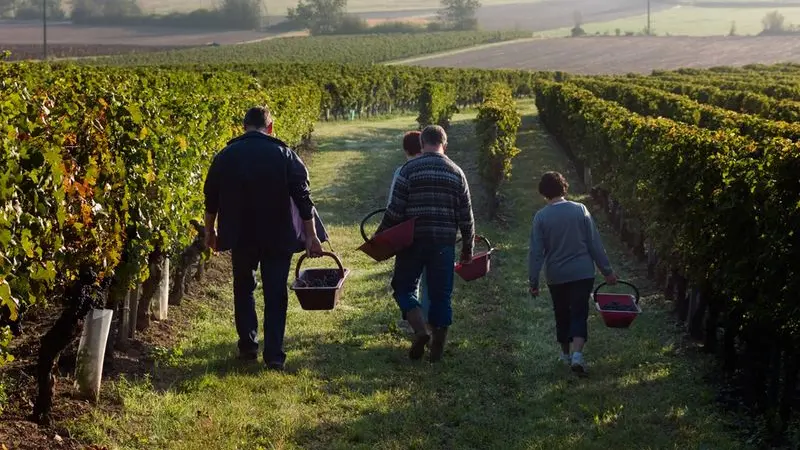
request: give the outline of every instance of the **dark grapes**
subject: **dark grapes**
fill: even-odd
[[[308,288],[332,288],[338,286],[341,277],[339,271],[330,271],[328,272],[314,273],[305,276],[298,280],[298,286]]]
[[[638,310],[636,306],[631,304],[622,304],[616,301],[614,301],[600,307],[604,311],[610,311],[633,312],[637,312]]]

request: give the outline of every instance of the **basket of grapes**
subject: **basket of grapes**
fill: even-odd
[[[642,311],[639,306],[640,294],[638,288],[632,284],[620,281],[617,283],[631,287],[636,294],[602,293],[598,292],[608,283],[602,283],[597,287],[592,295],[594,301],[597,309],[601,316],[606,326],[610,328],[628,328],[635,319]]]
[[[301,270],[301,266],[306,257],[304,253],[298,260],[295,272],[295,279],[291,288],[296,294],[303,310],[330,310],[334,309],[340,298],[345,280],[349,273],[349,269],[344,268],[339,258],[335,254],[325,252],[323,256],[331,257],[339,267],[334,269],[316,268]]]

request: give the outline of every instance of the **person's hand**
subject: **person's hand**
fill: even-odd
[[[318,237],[314,236],[306,239],[306,256],[312,258],[318,258],[322,256],[323,250],[321,242]]]
[[[217,235],[215,229],[205,229],[205,243],[206,247],[212,250],[216,251],[217,247]]]
[[[462,265],[466,265],[471,263],[473,259],[473,257],[472,253],[466,253],[462,252],[460,258],[460,262]]]
[[[537,287],[531,286],[529,289],[531,296],[535,298],[539,296],[539,288]]]
[[[608,285],[614,285],[618,282],[618,278],[616,274],[614,273],[609,274],[611,275],[605,276],[605,280]]]

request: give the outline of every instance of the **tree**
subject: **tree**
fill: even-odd
[[[73,20],[83,20],[101,17],[108,18],[117,18],[137,16],[143,14],[136,0],[76,0],[71,3],[73,7],[71,16]]]
[[[261,10],[262,6],[260,0],[223,0],[219,8],[220,12],[227,23],[236,27],[259,28],[261,25]]]
[[[8,5],[14,9],[13,17],[17,19],[26,20],[36,20],[41,19],[42,15],[43,0],[18,0],[16,1],[0,1],[0,9],[4,8],[4,5]],[[63,19],[65,15],[61,4],[61,0],[47,0],[44,2],[46,5],[48,18],[58,20]],[[0,16],[2,16],[2,11],[0,11]]]
[[[482,6],[479,0],[441,0],[441,4],[443,8],[439,13],[440,20],[444,22],[454,29],[463,30],[478,29],[478,24],[476,14],[477,10]]]
[[[785,17],[781,13],[776,10],[769,13],[762,19],[763,30],[762,34],[779,34],[785,30]]]
[[[573,18],[575,26],[571,31],[572,37],[582,36],[586,34],[582,27],[583,20],[581,12],[577,10],[573,12]]]
[[[304,28],[308,28],[313,35],[326,34],[332,34],[338,31],[344,20],[347,0],[307,0],[307,2],[300,0],[295,8],[288,8],[287,15],[289,20]]]

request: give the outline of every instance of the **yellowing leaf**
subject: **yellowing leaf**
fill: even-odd
[[[4,305],[8,307],[10,311],[10,315],[9,319],[12,321],[16,321],[18,316],[18,302],[12,295],[11,290],[9,285],[5,279],[0,280],[0,305]]]

